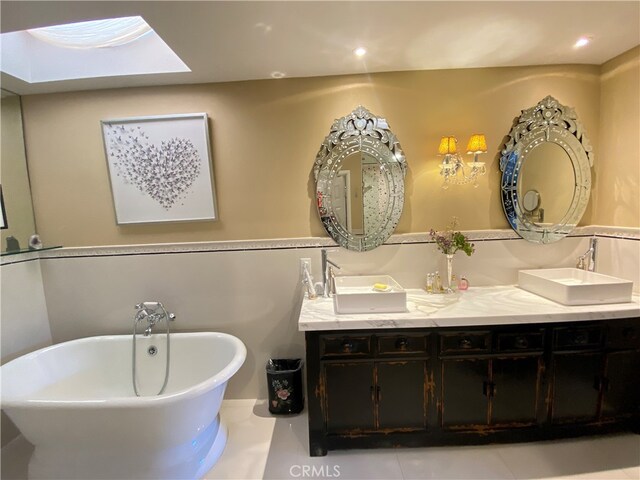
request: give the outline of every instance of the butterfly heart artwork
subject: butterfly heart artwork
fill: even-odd
[[[203,159],[200,137],[193,135],[182,125],[169,129],[166,121],[159,126],[149,122],[133,122],[103,121],[103,130],[116,208],[118,223],[141,223],[149,221],[174,221],[199,219],[199,212],[206,210],[206,205],[200,201],[204,195],[204,201],[213,206],[210,216],[215,217],[212,187],[203,192],[201,177],[209,176],[209,163]],[[208,141],[205,129],[204,136],[208,155]],[[189,211],[193,205],[197,211]]]
[[[135,185],[137,189],[149,196],[163,207],[168,210],[182,197],[187,194],[195,179],[199,176],[201,159],[191,140],[180,138],[172,138],[157,145],[146,141],[146,137],[143,130],[127,129],[120,130],[116,129],[109,132],[110,139],[115,158],[114,165],[118,171],[117,175],[123,177],[125,182]]]

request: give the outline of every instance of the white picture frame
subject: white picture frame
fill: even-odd
[[[217,210],[207,117],[206,113],[134,117],[100,121],[102,132],[117,225],[165,222],[217,221]]]
[[[0,184],[0,229],[7,229],[8,227],[7,217],[5,207],[4,200],[2,192],[2,187]]]

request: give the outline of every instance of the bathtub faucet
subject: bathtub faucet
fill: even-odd
[[[162,320],[169,321],[174,321],[176,317],[174,313],[169,313],[165,308],[161,302],[142,302],[135,306],[136,311],[135,318],[135,327],[140,322],[146,320],[146,328],[143,336],[147,336],[151,335],[153,327]]]

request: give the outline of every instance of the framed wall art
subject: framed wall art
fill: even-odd
[[[189,114],[155,116],[105,120],[101,122],[105,151],[110,178],[117,224],[217,220],[215,191],[206,113]]]

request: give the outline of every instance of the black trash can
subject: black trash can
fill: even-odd
[[[266,367],[269,401],[269,411],[274,414],[296,414],[302,412],[304,405],[304,395],[302,379],[302,367],[303,363],[301,359],[269,359]]]

